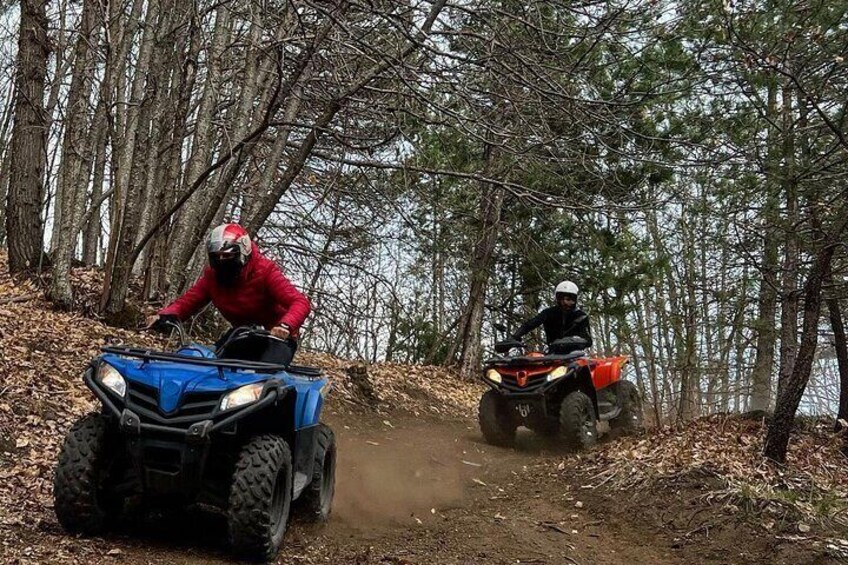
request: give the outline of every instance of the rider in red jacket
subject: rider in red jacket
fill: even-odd
[[[259,360],[289,364],[297,347],[297,338],[300,327],[312,309],[309,301],[284,275],[274,262],[262,255],[245,230],[237,224],[223,224],[212,231],[207,242],[209,264],[194,285],[184,294],[147,321],[148,327],[153,326],[163,317],[170,316],[183,320],[197,313],[210,301],[234,327],[257,324],[265,327],[274,336],[282,340],[268,342],[266,349],[258,354]]]

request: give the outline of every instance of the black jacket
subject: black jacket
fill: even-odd
[[[533,318],[525,323],[513,334],[513,338],[519,339],[540,325],[544,325],[546,340],[548,344],[560,338],[574,336],[582,337],[588,341],[588,347],[592,346],[592,340],[588,315],[577,307],[568,311],[564,311],[558,306],[553,306],[543,310]]]

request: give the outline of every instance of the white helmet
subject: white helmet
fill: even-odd
[[[556,286],[555,292],[555,296],[560,293],[567,294],[571,294],[577,296],[579,292],[579,289],[576,284],[570,281],[563,281]]]

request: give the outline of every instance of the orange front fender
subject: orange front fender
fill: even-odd
[[[595,365],[592,371],[592,380],[595,389],[600,390],[620,380],[623,366],[630,361],[630,357],[625,355],[616,357],[602,358],[596,358],[592,360]]]

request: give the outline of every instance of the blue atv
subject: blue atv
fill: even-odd
[[[197,344],[187,344],[181,324],[167,321],[179,333],[181,346],[174,354],[130,347],[104,347],[84,373],[84,382],[102,403],[101,410],[77,420],[66,436],[54,477],[54,507],[59,522],[69,533],[100,534],[118,517],[127,501],[139,498],[145,506],[159,507],[199,503],[219,508],[226,516],[229,540],[234,550],[244,557],[260,560],[273,559],[281,545],[292,506],[299,507],[299,514],[311,521],[326,521],[330,515],[335,483],[336,448],[333,431],[318,420],[330,385],[319,369],[292,365],[286,366],[244,359],[242,355],[263,340],[277,339],[260,327],[240,327],[233,330],[223,344],[214,350]]]

